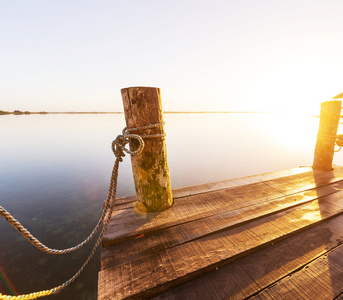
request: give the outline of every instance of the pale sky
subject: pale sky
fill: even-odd
[[[61,111],[122,111],[121,88],[133,86],[151,86],[161,88],[163,108],[168,111],[260,111],[291,110],[318,111],[320,102],[329,100],[343,91],[343,0],[205,0],[124,0],[120,1],[112,0],[0,0],[0,110]]]

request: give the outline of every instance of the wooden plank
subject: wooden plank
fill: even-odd
[[[285,194],[296,193],[296,192],[318,187],[324,186],[329,184],[337,182],[343,179],[343,168],[337,167],[332,171],[312,171],[304,173],[297,174],[297,175],[278,178],[264,182],[267,185],[274,188],[278,191]]]
[[[238,195],[236,192],[235,196],[239,196],[239,192]],[[173,240],[177,240],[177,236],[176,238]],[[326,182],[327,182],[326,178],[325,181]],[[331,180],[330,182],[332,182]],[[325,177],[325,176],[324,175],[324,177]],[[336,177],[336,179],[337,179],[337,178]],[[190,223],[191,223],[191,222],[190,221]],[[206,223],[205,224],[206,226]],[[157,228],[158,228],[158,227],[157,226]],[[251,235],[250,236],[251,238]],[[130,252],[131,252],[131,251],[130,250]]]
[[[229,264],[217,269],[194,280],[184,284],[157,296],[152,299],[157,300],[167,299],[172,300],[195,299],[202,299],[202,295],[209,295],[204,299],[245,299],[253,296],[288,275],[291,274],[304,267],[310,262],[331,250],[338,245],[343,234],[343,215],[340,215],[328,221],[310,228],[288,238],[278,242]],[[282,299],[281,295],[280,297],[275,299]]]
[[[308,172],[312,172],[312,168],[308,166],[305,166],[296,168],[290,169],[249,176],[216,182],[203,184],[194,186],[179,188],[172,191],[174,200],[185,197],[213,191],[251,184],[264,181],[268,181],[279,178],[292,176],[292,175],[304,173]],[[133,203],[136,201],[136,196],[132,196],[116,198],[116,206],[123,206],[118,209],[131,208]],[[332,170],[334,178],[339,179],[343,179],[343,166],[334,165],[334,169]]]
[[[180,198],[198,194],[203,193],[240,186],[250,184],[261,182],[283,177],[286,177],[307,172],[311,172],[312,168],[308,166],[302,167],[271,172],[238,178],[222,181],[193,186],[176,189],[173,190],[173,198]],[[339,166],[335,166],[335,170],[337,171],[341,168]]]
[[[291,178],[290,176],[309,172],[312,173],[311,167],[300,167],[298,168],[290,169],[245,177],[223,181],[176,189],[175,188],[172,192],[174,200],[180,200],[180,199],[188,196],[192,196],[204,193],[226,189],[234,187],[242,186],[259,182],[263,182],[286,177],[286,179]],[[318,186],[343,179],[343,167],[335,165],[331,175],[332,179],[328,179],[327,172],[315,171]],[[136,201],[136,196],[125,197],[117,198],[115,204],[115,210],[128,209],[132,208]],[[300,187],[296,190],[293,191],[296,192],[307,187],[305,186]],[[311,180],[311,184],[313,184],[315,180]],[[302,181],[306,183],[306,180]]]
[[[317,191],[312,190],[277,199],[273,202],[266,201],[259,203],[253,204],[247,207],[243,207],[235,210],[185,223],[164,229],[146,233],[139,238],[123,241],[119,248],[116,244],[104,248],[101,253],[101,268],[105,269],[112,266],[156,253],[162,250],[182,244],[201,237],[207,235],[247,222],[279,211],[317,199],[318,191],[322,196],[334,193],[329,186],[319,188]],[[339,188],[343,188],[343,182],[340,182]],[[122,247],[126,249],[126,252],[121,251]]]
[[[158,229],[169,227],[217,214],[227,211],[237,210],[243,206],[248,206],[259,201],[271,200],[279,197],[285,194],[291,194],[319,186],[324,186],[330,183],[340,181],[343,177],[343,168],[337,168],[336,173],[319,171],[302,173],[296,175],[279,178],[247,185],[224,189],[222,190],[189,196],[175,201],[175,205],[171,208],[164,212],[158,213],[138,214],[133,210],[118,210],[113,213],[111,222],[103,241],[103,246],[107,246],[122,240],[136,237],[144,233]]]
[[[329,218],[343,211],[343,192],[339,191],[335,193],[297,207],[247,223],[242,226],[234,228],[162,251],[152,256],[106,269],[99,273],[99,299],[114,299],[113,295],[119,299],[135,295],[139,297],[148,297],[172,287],[185,282],[223,265],[232,260],[241,257],[288,236],[298,231],[323,221],[324,217]],[[335,202],[337,207],[333,211],[331,203]],[[325,209],[323,216],[317,212]]]
[[[173,198],[176,199],[189,196],[218,190],[223,189],[250,184],[273,179],[283,177],[290,176],[296,174],[308,172],[312,171],[312,167],[308,166],[283,170],[261,174],[254,175],[222,181],[210,183],[187,187],[177,188],[179,189],[173,189]],[[131,208],[133,203],[136,201],[136,195],[131,196],[116,198],[116,206],[119,206],[127,204],[128,206],[125,208]],[[340,166],[335,166],[337,171]]]
[[[178,199],[184,197],[224,189],[251,184],[259,182],[268,181],[279,178],[288,177],[298,174],[305,173],[313,171],[310,166],[303,166],[301,167],[277,171],[254,175],[222,181],[181,188],[175,189],[172,191],[174,199]],[[334,177],[338,179],[343,177],[343,166],[333,165],[332,173]],[[127,203],[131,203],[136,200],[136,196],[129,196],[116,199],[122,202],[126,200]],[[327,172],[314,171],[319,174],[323,173],[326,177]]]
[[[302,293],[302,299],[319,299],[323,300],[328,299],[333,299],[336,297],[341,295],[343,288],[343,245],[340,245],[324,255],[318,258],[297,272],[295,272],[281,280],[274,285],[264,290],[260,293],[251,299],[275,299],[277,295],[281,299],[296,299],[294,292],[296,290]]]
[[[157,213],[141,214],[134,210],[118,210],[113,213],[111,222],[109,226],[106,234],[103,240],[103,245],[106,246],[115,243],[124,239],[133,238],[142,234],[158,229],[170,227],[214,215],[224,212],[236,210],[243,206],[248,206],[255,202],[283,196],[283,194],[277,192],[274,188],[267,186],[263,183],[255,183],[257,184],[240,187],[236,187],[229,190],[223,190],[191,196],[184,198],[180,201],[175,203],[171,208],[166,211]]]
[[[343,300],[343,291],[340,295],[335,298],[335,300]]]

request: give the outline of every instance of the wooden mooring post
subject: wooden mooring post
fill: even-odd
[[[334,154],[334,150],[337,132],[338,127],[340,118],[341,111],[342,101],[329,101],[321,103],[320,121],[318,134],[315,149],[313,165],[313,170],[332,171],[332,163]]]
[[[162,136],[157,138],[144,138],[145,146],[142,153],[131,157],[132,167],[137,199],[137,209],[147,212],[162,211],[170,207],[173,203],[167,158],[166,145],[165,140]],[[160,88],[150,87],[130,87],[121,90],[122,97],[127,128],[135,128],[153,124],[163,123],[163,115],[160,92]],[[139,135],[145,135],[164,134],[164,126],[152,128],[131,132]],[[138,149],[138,142],[130,138],[130,149]]]

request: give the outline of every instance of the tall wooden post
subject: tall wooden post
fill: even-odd
[[[320,121],[318,134],[315,149],[313,165],[313,170],[332,171],[332,164],[334,153],[335,142],[338,128],[341,111],[342,101],[329,101],[321,103]]]
[[[170,207],[173,203],[167,158],[165,138],[158,137],[158,138],[144,138],[145,146],[143,151],[140,155],[131,156],[132,167],[138,204],[138,208],[142,210],[153,211],[161,211]],[[163,122],[163,114],[161,102],[160,89],[152,87],[130,87],[121,90],[127,129],[135,128],[147,125],[161,123]],[[142,135],[164,134],[164,130],[163,126],[159,127],[132,132],[135,134]],[[137,141],[131,138],[130,143],[130,148],[134,150],[138,149]]]

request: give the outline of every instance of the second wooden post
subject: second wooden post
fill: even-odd
[[[321,103],[320,121],[318,134],[315,149],[313,165],[313,170],[332,171],[332,163],[334,154],[334,150],[337,132],[338,127],[340,118],[341,109],[342,101],[329,101]]]
[[[170,207],[173,203],[167,158],[165,138],[158,137],[156,138],[144,138],[145,146],[142,153],[131,157],[133,174],[138,204],[138,209],[145,211],[161,211]],[[160,88],[148,87],[130,87],[121,90],[126,122],[128,129],[140,127],[147,125],[163,123],[163,115],[160,92]],[[132,133],[140,135],[164,134],[164,126],[157,127],[133,132]],[[137,141],[132,139],[130,142],[130,149],[137,149]]]

